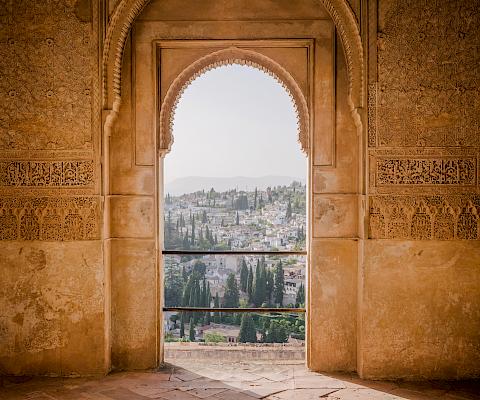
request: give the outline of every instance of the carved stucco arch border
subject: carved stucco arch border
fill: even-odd
[[[188,66],[177,76],[168,89],[162,104],[160,113],[159,152],[164,155],[169,152],[174,140],[172,132],[175,110],[182,95],[188,86],[198,77],[208,71],[222,66],[235,64],[251,66],[260,70],[273,77],[287,92],[291,98],[297,117],[298,141],[306,154],[309,150],[309,112],[306,100],[300,88],[292,76],[280,65],[268,57],[257,52],[234,47],[230,47],[209,54],[199,59]]]
[[[135,19],[150,0],[120,0],[111,17],[108,26],[103,50],[102,65],[103,109],[112,111],[105,122],[105,129],[109,130],[117,115],[121,100],[121,92],[122,62],[126,40]],[[349,83],[349,101],[357,127],[361,126],[358,109],[363,108],[364,96],[364,76],[363,51],[358,23],[351,8],[346,0],[319,0],[329,13],[341,38],[346,58]]]

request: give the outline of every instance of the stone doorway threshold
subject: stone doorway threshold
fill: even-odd
[[[158,371],[113,373],[103,378],[36,378],[22,381],[6,378],[0,388],[1,400],[27,399],[34,400],[76,399],[105,400],[146,400],[150,399],[169,400],[241,400],[264,399],[273,400],[354,399],[358,400],[395,399],[423,400],[428,399],[480,399],[480,381],[454,382],[430,381],[426,382],[406,382],[366,381],[349,374],[337,375],[327,375],[310,372],[302,364],[255,363],[199,362],[184,360],[166,366]]]
[[[304,342],[283,344],[244,344],[240,343],[230,344],[225,343],[211,344],[183,342],[171,342],[164,344],[164,358],[166,362],[174,364],[178,361],[185,360],[190,360],[207,361],[210,363],[216,362],[220,363],[225,362],[261,362],[298,363],[303,364],[305,361],[305,347]]]

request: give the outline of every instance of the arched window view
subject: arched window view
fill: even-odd
[[[285,358],[304,360],[305,321],[303,311],[305,306],[306,238],[306,191],[307,159],[298,142],[297,116],[294,105],[287,91],[273,76],[253,67],[235,64],[218,67],[201,75],[188,86],[182,95],[175,112],[173,129],[174,143],[164,162],[164,301],[165,359],[188,357],[252,357],[272,360]],[[228,307],[230,312],[209,311]],[[243,345],[243,352],[233,351]]]

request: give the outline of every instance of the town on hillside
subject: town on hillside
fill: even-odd
[[[250,191],[234,189],[219,193],[213,189],[176,196],[166,195],[165,200],[164,229],[165,250],[226,251],[297,251],[305,249],[306,226],[306,189],[304,184],[294,181],[289,185]],[[166,307],[182,306],[199,307],[303,307],[305,302],[305,266],[306,260],[304,255],[259,255],[210,254],[206,255],[164,255],[165,287],[164,298]],[[187,312],[179,313],[167,312],[165,316],[165,336],[167,341],[230,342],[297,343],[304,341],[305,327],[303,314],[266,314]]]

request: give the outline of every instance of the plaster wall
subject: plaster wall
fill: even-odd
[[[397,377],[409,379],[452,379],[478,376],[478,355],[480,351],[480,338],[478,333],[480,324],[480,254],[478,243],[469,241],[442,242],[410,241],[382,241],[374,240],[367,242],[365,253],[363,320],[362,373],[365,378],[385,378]]]
[[[187,2],[152,1],[137,18],[127,42],[122,71],[122,103],[117,123],[110,139],[110,188],[112,295],[112,364],[114,368],[136,369],[155,366],[160,360],[158,329],[152,322],[154,315],[150,312],[131,318],[131,310],[143,307],[150,310],[160,305],[157,290],[144,291],[145,283],[153,281],[162,274],[156,263],[156,253],[162,246],[161,240],[155,245],[156,216],[155,203],[155,167],[161,175],[161,163],[156,163],[155,145],[158,125],[155,98],[159,89],[160,102],[178,74],[192,62],[216,50],[233,45],[266,55],[286,69],[296,80],[308,102],[313,118],[310,145],[312,180],[311,202],[312,208],[311,238],[357,238],[357,192],[358,138],[347,100],[348,83],[343,51],[336,37],[331,20],[317,2],[303,1],[295,5],[290,2],[276,2],[274,8],[269,1],[241,2],[221,2],[207,1],[200,10]],[[357,241],[347,240],[341,260],[328,268],[316,249],[309,263],[315,279],[310,286],[310,298],[319,305],[310,322],[308,341],[314,351],[308,354],[308,363],[312,368],[330,370],[354,370],[356,361],[355,335],[356,317],[356,289],[351,279],[356,276]],[[317,300],[330,284],[337,288],[347,306],[336,312],[337,320],[332,323],[333,308],[323,309],[328,304]],[[116,277],[128,277],[134,270],[142,275],[120,287]],[[331,353],[325,346],[333,341],[339,351]],[[348,270],[346,283],[342,281],[345,265]],[[336,135],[336,124],[343,130],[341,137]],[[156,67],[156,54],[160,54],[161,63]],[[159,43],[161,51],[155,49],[155,43]],[[143,269],[136,268],[139,262]]]
[[[0,374],[33,375],[81,375],[104,374],[108,369],[108,354],[105,303],[106,274],[104,268],[102,236],[102,206],[100,195],[99,143],[100,139],[100,85],[99,81],[100,3],[87,1],[46,1],[4,2],[0,5],[0,265]]]
[[[99,59],[107,24],[118,1],[46,1],[5,2],[0,5],[0,108],[0,373],[61,375],[105,373],[110,368],[133,369],[157,366],[160,360],[158,312],[160,306],[161,272],[158,268],[159,231],[157,194],[156,115],[143,115],[137,99],[151,99],[144,109],[156,108],[153,40],[315,39],[315,54],[331,63],[332,69],[319,68],[314,77],[312,113],[329,117],[317,118],[311,136],[311,197],[308,362],[313,370],[357,370],[362,376],[372,378],[461,378],[479,376],[479,300],[480,206],[479,191],[480,105],[479,15],[477,1],[420,2],[416,0],[349,1],[363,40],[365,63],[365,110],[359,110],[363,131],[354,123],[348,98],[349,84],[343,46],[334,30],[324,30],[333,21],[318,0],[202,1],[202,7],[193,7],[190,1],[154,0],[142,11],[127,39],[122,71],[122,105],[113,130],[101,147],[101,76]],[[197,50],[172,56],[167,81],[200,54]],[[286,50],[270,49],[268,55],[296,73],[302,64]],[[305,91],[311,83],[303,71],[294,76]],[[107,152],[100,167],[101,149]]]
[[[104,296],[103,289],[105,281],[103,270],[102,248],[100,241],[70,242],[11,241],[2,243],[0,250],[0,344],[0,372],[7,374],[24,375],[88,375],[101,374],[106,371],[105,360]]]
[[[419,2],[414,1],[380,0],[368,4],[367,20],[364,24],[364,35],[368,44],[368,110],[367,151],[369,212],[368,217],[368,239],[364,244],[364,257],[359,278],[360,304],[358,369],[362,376],[372,378],[391,378],[402,377],[410,379],[479,377],[480,373],[479,259],[480,255],[478,163],[480,131],[479,108],[479,53],[474,51],[480,39],[478,1]]]

